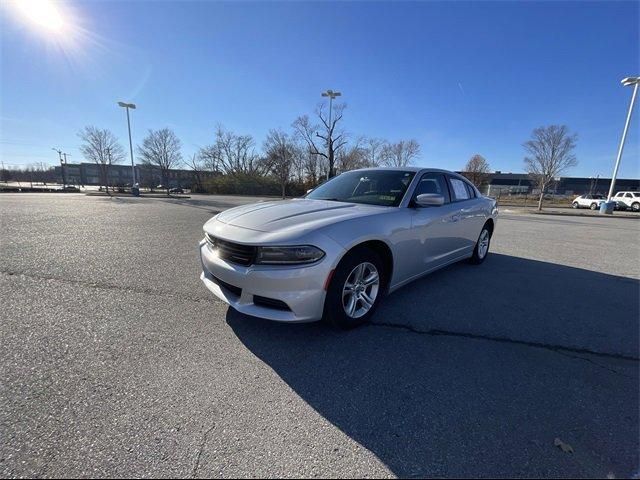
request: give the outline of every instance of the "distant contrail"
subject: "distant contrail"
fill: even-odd
[[[458,82],[458,85],[460,90],[463,95],[465,95],[464,89],[463,88],[460,82]]]

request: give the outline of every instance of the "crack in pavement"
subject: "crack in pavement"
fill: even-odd
[[[200,465],[201,457],[207,442],[208,435],[215,427],[215,422],[209,429],[205,431],[200,447],[197,453],[196,460],[192,472],[192,478],[196,478]]]
[[[552,351],[556,352],[555,353],[571,358],[583,360],[588,362],[598,367],[628,378],[634,378],[609,367],[601,364],[592,360],[592,359],[576,355],[571,355],[568,353],[559,349],[557,349]]]
[[[409,325],[384,322],[372,322],[367,325],[399,329],[417,334],[433,336],[446,336],[506,343],[544,349],[569,357],[586,361],[617,374],[625,375],[615,370],[600,364],[588,358],[568,354],[567,352],[597,356],[614,359],[638,362],[640,358],[621,354],[595,351],[584,348],[577,348],[554,344],[550,344],[486,335],[433,329],[421,330]],[[83,286],[96,289],[117,290],[149,295],[165,297],[169,296],[183,300],[199,302],[212,300],[207,296],[196,297],[191,295],[168,292],[157,291],[150,289],[92,282],[68,279],[47,275],[36,275],[22,271],[0,270],[0,274],[11,276],[17,275],[35,279],[56,281]]]
[[[395,324],[387,322],[373,322],[368,325],[399,329],[418,334],[433,336],[445,336],[490,341],[501,343],[506,343],[544,349],[548,350],[568,356],[565,352],[591,355],[614,359],[638,362],[640,358],[621,354],[594,351],[584,348],[577,348],[560,345],[514,339],[503,337],[442,330],[437,329],[421,330],[410,325],[400,324]],[[598,364],[587,358],[575,356],[572,357],[585,360],[616,373],[618,372]]]

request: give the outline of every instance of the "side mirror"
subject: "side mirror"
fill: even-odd
[[[415,198],[415,202],[418,206],[422,207],[433,206],[442,206],[444,203],[444,196],[439,194],[428,193],[426,194],[420,194]]]
[[[312,187],[310,190],[309,188],[306,192],[306,194],[307,194],[311,193],[314,189]]]

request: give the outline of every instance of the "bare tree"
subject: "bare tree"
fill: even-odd
[[[528,154],[524,159],[525,169],[536,183],[540,191],[538,210],[542,210],[542,202],[545,191],[554,179],[567,169],[577,165],[577,159],[573,153],[577,140],[577,134],[570,134],[567,125],[551,125],[533,129],[532,138],[523,145]]]
[[[169,170],[177,167],[182,163],[181,142],[172,130],[168,128],[164,128],[156,131],[150,130],[144,139],[142,145],[138,147],[138,154],[143,163],[160,169],[163,185],[169,195]]]
[[[388,142],[386,140],[377,138],[369,138],[364,140],[365,156],[366,165],[370,167],[377,167],[383,164],[382,153],[385,146]]]
[[[410,165],[420,154],[420,146],[416,139],[409,140],[401,140],[395,143],[389,143],[382,146],[381,155],[382,164],[393,167],[404,167]]]
[[[251,135],[239,135],[226,129],[223,125],[218,125],[216,131],[214,144],[203,148],[200,153],[210,167],[212,171],[221,171],[227,174],[241,174],[254,175],[264,173],[264,166],[261,161],[260,157],[255,150],[255,141]]]
[[[115,135],[109,129],[100,129],[94,126],[87,126],[77,134],[83,143],[80,146],[80,151],[86,160],[94,163],[99,167],[101,178],[101,182],[105,186],[107,194],[109,192],[109,169],[111,165],[122,161],[125,157],[125,152],[123,148],[119,143]]]
[[[197,154],[193,154],[191,158],[186,163],[187,167],[190,168],[193,172],[194,183],[196,188],[191,190],[199,192],[203,192],[203,179],[205,168],[205,163],[201,157]]]
[[[216,173],[221,171],[221,152],[217,144],[213,144],[204,147],[199,150],[198,157],[202,162],[203,169]]]
[[[317,107],[315,112],[320,122],[319,124],[313,124],[307,115],[301,116],[294,121],[293,126],[297,133],[307,144],[310,151],[314,154],[324,157],[328,162],[328,176],[333,177],[336,173],[335,169],[336,153],[347,143],[346,138],[346,134],[338,128],[338,124],[341,122],[346,106],[342,104],[334,106],[329,119],[324,102]]]
[[[302,157],[303,169],[308,183],[313,187],[320,183],[322,176],[322,172],[326,171],[325,162],[324,158],[307,148],[303,150]]]
[[[302,143],[298,137],[295,134],[290,136],[295,154],[293,158],[292,173],[292,178],[300,185],[304,184],[305,178],[305,163],[307,156],[307,148],[306,144]]]
[[[469,160],[464,168],[463,175],[478,187],[488,180],[490,171],[490,166],[486,159],[481,155],[475,153]]]
[[[346,146],[337,154],[337,169],[339,172],[343,172],[360,168],[364,168],[370,166],[367,159],[367,150],[365,144],[366,140],[362,137],[360,137],[352,144],[347,147]]]
[[[282,197],[284,200],[286,192],[286,186],[290,179],[295,157],[297,153],[295,149],[295,144],[287,133],[279,129],[270,130],[264,143],[264,151],[266,155],[266,167],[278,180],[280,184]]]

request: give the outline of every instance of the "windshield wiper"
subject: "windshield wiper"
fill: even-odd
[[[316,200],[333,201],[344,202],[347,200],[343,200],[336,198],[317,198]]]

